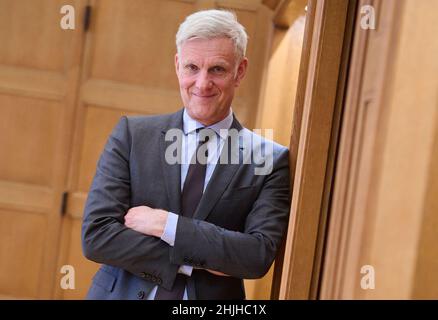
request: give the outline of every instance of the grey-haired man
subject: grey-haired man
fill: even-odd
[[[95,276],[87,298],[94,299],[245,299],[243,279],[260,278],[269,270],[286,229],[290,204],[288,150],[243,128],[234,116],[231,107],[235,91],[245,76],[248,61],[245,55],[247,36],[243,27],[230,11],[208,10],[195,13],[187,17],[177,33],[175,63],[184,108],[174,114],[145,117],[122,117],[109,138],[99,161],[86,204],[82,232],[83,249],[86,257],[103,265]],[[265,159],[270,159],[270,169],[264,174],[256,174],[261,164],[256,161],[244,161],[248,155],[263,150]],[[180,153],[176,162],[169,158],[169,149],[176,144]],[[172,129],[182,133],[179,138],[170,142],[167,135]],[[239,131],[238,140],[230,142],[230,130]],[[207,161],[198,161],[200,153],[206,156]],[[208,130],[208,134],[202,134],[201,129]]]

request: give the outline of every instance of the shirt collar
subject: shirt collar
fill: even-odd
[[[228,135],[227,131],[221,131],[221,129],[229,129],[233,121],[233,114],[231,108],[230,109],[229,114],[222,120],[211,125],[207,127],[215,131],[222,139],[226,139],[227,135]],[[205,126],[199,122],[190,117],[186,109],[184,109],[183,118],[183,128],[185,135],[186,135],[200,128],[204,128]]]

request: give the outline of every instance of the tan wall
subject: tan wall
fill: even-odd
[[[438,298],[438,248],[437,244],[438,208],[438,76],[438,44],[436,19],[438,10],[438,2],[431,0],[420,1],[410,0],[398,1],[388,0],[375,2],[378,9],[378,29],[374,31],[359,30],[356,43],[349,88],[335,189],[321,298],[371,299],[387,299]],[[371,265],[375,271],[375,289],[364,290],[360,284],[363,276],[360,272],[362,265]]]
[[[256,123],[257,128],[263,129],[274,128],[274,140],[279,143],[289,147],[292,126],[293,110],[297,85],[304,31],[305,17],[304,12],[296,18],[289,29],[283,29],[275,28],[273,35],[273,41],[266,76],[264,80],[264,91],[260,102],[258,115]]]
[[[276,142],[289,147],[292,127],[293,115],[300,63],[304,32],[305,22],[305,6],[307,2],[301,0],[292,2],[293,7],[286,11],[285,16],[290,27],[286,29],[282,28],[274,27],[268,62],[265,65],[265,73],[256,122],[255,127],[261,129],[262,136],[266,129],[273,129],[273,138]],[[247,287],[257,299],[268,299],[271,289],[274,267],[273,265],[266,276],[259,281],[247,280],[246,283]]]
[[[433,165],[437,160],[437,153],[434,149],[435,141],[438,137],[438,39],[432,35],[437,33],[436,17],[438,10],[438,3],[432,0],[420,1],[407,0],[402,15],[394,17],[401,20],[398,46],[393,49],[395,60],[387,98],[384,105],[388,110],[387,122],[382,132],[381,173],[376,179],[375,200],[375,224],[368,229],[370,242],[369,257],[361,260],[375,266],[377,277],[376,289],[367,291],[363,296],[367,298],[395,298],[408,299],[435,293],[431,298],[438,298],[436,285],[438,284],[437,261],[429,263],[427,257],[436,257],[438,250],[436,243],[437,233],[433,235],[429,228],[438,221],[438,211],[430,212],[438,204],[438,188],[436,188],[437,172]],[[425,36],[422,31],[430,33],[431,37]]]
[[[424,196],[424,205],[420,233],[420,237],[418,244],[417,256],[414,274],[415,281],[412,288],[411,297],[419,299],[438,299],[438,277],[436,273],[438,269],[438,255],[437,242],[438,238],[437,234],[438,226],[438,152],[438,120],[437,118],[435,124],[436,128],[432,150],[431,160],[428,167],[427,189]],[[438,102],[435,107],[438,109]]]

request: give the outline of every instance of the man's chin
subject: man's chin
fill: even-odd
[[[190,114],[195,117],[208,117],[212,116],[212,113],[210,111],[212,107],[208,105],[201,105],[193,108],[189,108],[189,114]]]
[[[210,122],[213,117],[214,119],[214,115],[208,112],[203,111],[199,111],[191,112],[189,110],[189,115],[195,120],[205,125]]]

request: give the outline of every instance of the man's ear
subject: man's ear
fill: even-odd
[[[175,70],[178,77],[179,71],[179,60],[178,53],[176,53],[175,56]]]
[[[246,72],[248,65],[248,60],[245,56],[241,61],[239,65],[237,70],[235,87],[238,87],[246,74]]]

